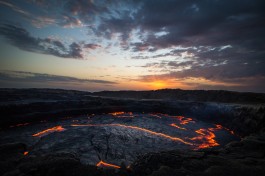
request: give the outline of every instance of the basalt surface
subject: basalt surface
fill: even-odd
[[[229,129],[219,124],[208,123],[196,120],[189,117],[178,116],[156,113],[146,113],[148,114],[138,113],[115,112],[107,114],[83,116],[55,122],[44,122],[32,125],[27,123],[13,126],[7,130],[1,132],[0,138],[1,144],[19,142],[28,145],[27,155],[41,155],[51,153],[58,153],[63,152],[72,153],[78,156],[83,164],[88,164],[95,165],[102,160],[118,165],[122,162],[127,165],[131,164],[140,156],[146,153],[177,149],[194,150],[213,147],[222,146],[228,142],[241,140],[239,136]]]

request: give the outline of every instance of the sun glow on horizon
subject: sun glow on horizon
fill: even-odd
[[[155,82],[151,82],[151,85],[153,89],[157,89],[166,88],[168,87],[168,84],[166,82],[162,81],[153,81]]]

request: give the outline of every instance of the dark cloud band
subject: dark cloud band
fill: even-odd
[[[4,36],[6,38],[9,43],[23,50],[33,52],[44,54],[53,55],[58,57],[69,58],[83,59],[82,50],[81,46],[78,44],[74,42],[68,47],[65,46],[61,41],[48,38],[36,38],[31,36],[28,31],[27,31],[21,27],[16,26],[8,24],[5,24],[0,26],[0,35]]]
[[[112,84],[116,84],[116,82],[108,81],[104,80],[90,79],[81,79],[73,77],[63,76],[47,74],[37,73],[30,72],[16,71],[0,71],[0,81],[7,81],[30,82],[37,82],[46,83],[51,82],[62,83],[66,83],[71,84],[71,83],[75,84],[86,83],[102,84],[106,84],[110,85]]]

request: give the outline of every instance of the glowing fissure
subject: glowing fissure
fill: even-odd
[[[96,127],[113,126],[121,127],[126,128],[132,129],[145,132],[150,134],[162,137],[169,139],[173,141],[178,141],[188,145],[193,145],[192,143],[184,141],[183,139],[175,137],[170,136],[166,134],[152,131],[148,129],[143,128],[135,126],[126,125],[120,124],[73,124],[70,126],[79,127],[86,126],[91,127],[96,126]]]
[[[188,130],[185,128],[181,127],[174,123],[170,124],[170,126],[183,130]]]
[[[212,132],[206,129],[201,129],[194,131],[197,133],[201,135],[196,137],[191,138],[191,140],[195,140],[202,141],[204,142],[198,146],[199,149],[212,147],[214,146],[218,146],[219,144],[215,141],[214,137],[215,139],[215,134]]]
[[[107,113],[118,118],[134,118],[135,117],[132,112],[124,112],[120,111],[122,112],[117,112]]]
[[[218,130],[225,129],[225,128],[220,125],[216,125],[216,127],[215,128],[201,129],[194,131],[198,134],[200,134],[200,136],[194,137],[190,139],[193,140],[203,141],[205,143],[200,144],[198,147],[199,149],[212,147],[220,145],[219,144],[215,139],[216,136],[215,135],[213,132]],[[227,130],[230,132],[230,131],[228,128]]]
[[[194,122],[192,118],[187,118],[183,120],[180,122],[180,124],[185,125],[192,122],[193,124]]]
[[[189,123],[195,123],[195,120],[194,122],[192,118],[186,118],[182,116],[176,116],[176,117],[180,122],[181,125],[185,125]]]
[[[124,113],[126,112],[121,112],[123,111],[119,112],[114,112],[108,114],[115,116],[120,115],[126,114]]]
[[[95,165],[98,167],[110,167],[118,169],[122,168],[121,167],[113,164],[111,164],[104,162],[102,160]]]
[[[231,130],[227,128],[222,126],[223,125],[216,124],[216,127],[220,129],[224,129],[228,131],[230,134],[235,135],[234,131]]]
[[[29,125],[29,123],[21,123],[23,124],[18,124],[10,126],[10,128],[24,126]]]
[[[65,130],[66,129],[61,126],[55,126],[55,127],[44,130],[34,134],[31,136],[37,137],[41,137],[48,134],[55,132],[60,132]]]
[[[189,123],[195,123],[192,118],[187,118],[183,116],[171,116],[167,114],[157,113],[155,114],[149,114],[151,115],[159,118],[163,118],[160,116],[164,116],[170,118],[177,118],[180,122],[181,125],[185,125]]]
[[[176,116],[176,118],[180,120],[181,122],[182,120],[182,119],[186,118],[182,116]]]

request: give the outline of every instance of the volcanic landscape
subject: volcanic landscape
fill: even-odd
[[[123,162],[129,165],[141,155],[151,152],[157,152],[166,150],[183,149],[188,149],[195,150],[224,145],[231,141],[240,139],[234,132],[220,125],[202,122],[189,117],[166,115],[168,114],[152,113],[113,112],[108,114],[82,116],[77,118],[70,118],[60,122],[52,123],[43,122],[35,125],[27,124],[20,124],[13,126],[8,130],[1,133],[1,143],[5,143],[20,142],[28,145],[29,149],[25,154],[36,155],[45,154],[53,152],[69,152],[74,153],[80,158],[82,163],[95,165],[101,161],[112,163],[118,165]]]
[[[216,173],[242,175],[254,173],[258,175],[264,173],[265,159],[265,140],[264,129],[265,119],[264,94],[259,94],[211,91],[207,92],[203,91],[166,90],[137,92],[101,92],[95,93],[50,89],[1,89],[1,95],[2,99],[1,104],[1,120],[0,143],[0,153],[2,160],[0,164],[0,174],[27,175],[131,175],[168,175],[168,173],[183,175],[212,175]]]

